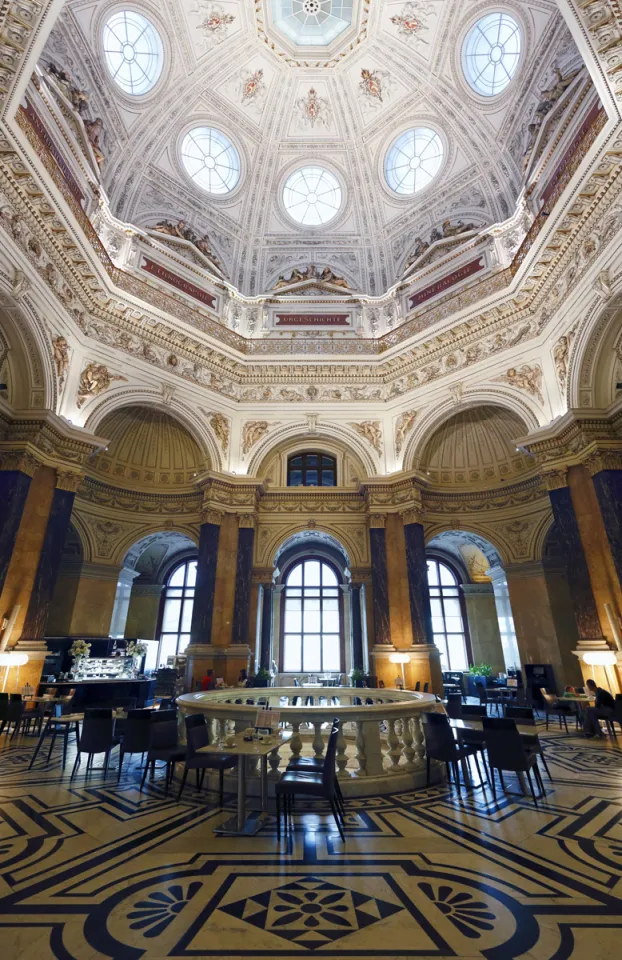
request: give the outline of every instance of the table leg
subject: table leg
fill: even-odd
[[[246,766],[244,756],[238,757],[238,783],[237,806],[237,829],[239,833],[243,833],[245,821],[245,778]]]

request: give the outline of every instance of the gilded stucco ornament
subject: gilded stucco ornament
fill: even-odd
[[[349,422],[348,425],[369,443],[380,457],[383,451],[382,430],[382,425],[380,421],[373,421],[372,420],[359,422]]]
[[[538,400],[540,404],[544,405],[544,398],[542,392],[542,368],[537,364],[532,365],[524,364],[518,368],[511,367],[506,373],[498,377],[494,378],[496,382],[502,382],[526,392],[530,395]]]
[[[220,413],[216,412],[211,412],[207,414],[209,419],[208,421],[219,441],[225,456],[226,456],[229,448],[230,430],[230,420]]]
[[[84,369],[81,374],[77,393],[76,404],[78,408],[82,407],[87,400],[98,395],[110,387],[112,381],[122,381],[127,382],[127,377],[120,375],[111,374],[105,365],[94,363],[89,363]]]
[[[242,430],[242,452],[245,457],[252,448],[267,432],[272,427],[277,425],[264,420],[260,421],[253,421],[245,421]]]
[[[395,451],[397,456],[400,455],[404,442],[414,425],[417,414],[417,410],[408,410],[398,416],[395,426]]]

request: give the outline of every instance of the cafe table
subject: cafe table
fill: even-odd
[[[215,834],[226,836],[253,836],[262,828],[261,818],[246,819],[246,758],[261,759],[261,811],[265,812],[267,808],[267,761],[268,755],[280,748],[285,739],[279,735],[268,736],[250,741],[244,740],[243,735],[239,734],[234,737],[228,738],[225,742],[217,741],[198,749],[197,753],[217,753],[238,757],[237,810],[236,815],[214,829]]]
[[[451,727],[458,731],[458,739],[462,730],[483,731],[483,724],[482,720],[478,718],[456,719],[452,718],[449,720]],[[535,724],[523,724],[517,723],[516,726],[521,737],[538,738],[537,729]],[[524,794],[527,794],[527,791],[523,774],[520,771],[517,775]],[[465,761],[462,762],[462,767],[466,782],[471,779]]]
[[[51,742],[47,760],[49,762],[57,734],[61,729],[63,734],[63,769],[66,763],[68,739],[71,728],[75,729],[76,743],[79,746],[80,733],[79,728],[79,724],[84,718],[84,714],[80,713],[74,713],[59,716],[51,715],[47,718],[45,725],[42,729],[36,746],[28,768],[30,771],[36,759],[45,738],[48,734],[51,725],[54,724],[55,728],[51,734]]]

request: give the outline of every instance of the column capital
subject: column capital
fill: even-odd
[[[423,515],[421,505],[413,505],[400,513],[404,525],[415,524],[423,524]]]
[[[350,569],[352,586],[360,586],[371,583],[372,577],[371,568],[351,567]]]
[[[84,478],[84,474],[69,470],[56,469],[56,489],[72,492],[76,493],[80,485]]]
[[[41,461],[24,449],[6,449],[0,451],[0,471],[13,471],[20,472],[32,477],[39,466],[41,466]]]
[[[0,442],[0,460],[11,463],[21,462],[30,476],[39,465],[49,466],[61,472],[79,472],[90,456],[107,446],[107,440],[75,426],[67,420],[50,410],[13,410],[7,402],[0,401],[0,424],[3,438]],[[2,466],[1,469],[21,469],[14,466]]]
[[[538,561],[527,561],[523,563],[506,564],[504,568],[506,577],[508,579],[527,578],[545,576],[545,571],[542,562]]]
[[[541,473],[542,479],[548,492],[567,487],[568,483],[567,476],[567,468],[561,466],[560,468],[548,470],[542,470]]]
[[[369,517],[369,525],[370,529],[384,529],[386,525],[386,514],[371,514]]]
[[[252,582],[256,584],[263,584],[261,585],[272,587],[273,583],[274,572],[275,572],[273,567],[268,567],[264,568],[253,568],[252,575]]]
[[[200,518],[201,525],[206,524],[210,524],[220,526],[225,515],[224,511],[215,509],[209,506],[202,508]]]
[[[492,583],[462,583],[460,587],[465,597],[483,595],[489,596],[494,594],[494,588]]]
[[[584,465],[588,470],[592,477],[605,470],[622,470],[622,445],[620,449],[604,448],[596,448],[593,452],[588,455],[584,461]]]
[[[257,521],[257,516],[253,513],[237,513],[238,523],[239,529],[255,529]]]

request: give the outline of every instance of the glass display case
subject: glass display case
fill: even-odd
[[[107,657],[97,658],[91,657],[83,659],[78,669],[78,678],[84,680],[103,679],[129,679],[135,676],[135,662],[133,657]]]

